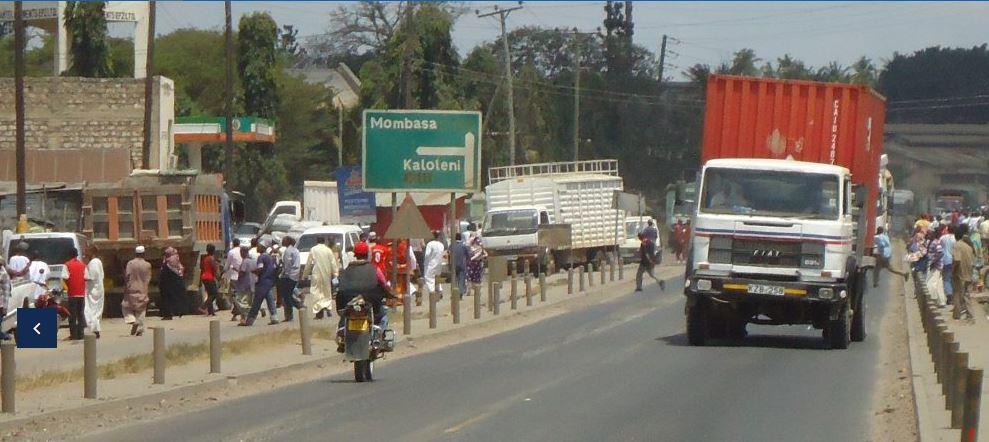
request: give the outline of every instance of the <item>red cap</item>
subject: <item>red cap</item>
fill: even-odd
[[[354,250],[354,254],[356,258],[362,259],[367,257],[368,253],[368,247],[367,243],[363,242],[358,242],[355,246]]]

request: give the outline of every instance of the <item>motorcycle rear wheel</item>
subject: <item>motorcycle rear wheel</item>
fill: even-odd
[[[354,361],[354,371],[355,381],[359,383],[364,382],[369,382],[373,381],[373,361],[367,360],[360,361]]]

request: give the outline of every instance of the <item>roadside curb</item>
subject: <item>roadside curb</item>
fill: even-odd
[[[249,382],[262,381],[273,375],[283,375],[287,371],[320,369],[325,371],[320,377],[342,373],[349,369],[328,369],[320,366],[339,361],[341,356],[332,352],[329,356],[316,356],[311,360],[236,374],[208,374],[206,379],[172,387],[164,386],[160,390],[137,395],[112,399],[101,399],[79,406],[63,408],[22,416],[12,417],[0,421],[0,431],[5,432],[36,422],[55,421],[61,416],[67,413],[80,412],[93,415],[118,411],[122,409],[139,409],[150,406],[157,406],[167,402],[181,402],[184,398],[206,390],[221,389],[236,385],[240,382]],[[501,315],[495,316],[489,314],[482,320],[468,322],[454,327],[435,330],[423,329],[423,333],[399,337],[399,342],[404,341],[411,343],[428,341],[457,335],[474,325],[479,325],[510,321],[519,316],[558,307],[568,300],[583,299],[594,296],[615,296],[614,290],[634,284],[634,277],[629,278],[626,273],[626,278],[588,288],[583,292],[576,292],[553,301],[515,310],[504,310]],[[666,283],[678,277],[679,273],[659,278]],[[282,388],[291,384],[286,384],[275,388]],[[472,339],[483,339],[486,335]],[[8,435],[0,434],[0,438],[4,438]]]
[[[928,381],[927,365],[931,363],[925,361],[922,343],[916,333],[915,327],[919,327],[920,322],[919,313],[909,301],[912,297],[908,298],[906,283],[902,293],[897,296],[904,296],[906,318],[908,339],[908,349],[911,373],[911,381],[915,414],[918,430],[918,440],[922,442],[936,440],[934,425],[930,418],[927,402],[926,388],[924,388],[924,382]],[[922,366],[924,370],[922,374],[920,370]]]

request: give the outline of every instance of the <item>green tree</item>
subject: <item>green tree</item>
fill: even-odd
[[[989,48],[984,44],[970,48],[949,48],[937,46],[920,50],[908,55],[895,53],[880,73],[878,80],[878,88],[888,100],[888,120],[898,122],[943,123],[989,123],[989,102],[983,98],[989,89]]]
[[[174,80],[176,91],[176,113],[180,116],[214,116],[223,115],[225,71],[222,61],[224,57],[224,35],[218,31],[186,28],[177,30],[156,39],[155,58],[155,73]],[[234,75],[237,82],[239,73],[235,70]],[[235,114],[241,111],[235,107]]]
[[[72,64],[66,75],[74,76],[104,78],[113,76],[113,66],[111,62],[107,25],[104,13],[105,2],[68,2],[64,13],[67,28],[71,37],[70,51],[72,56]]]
[[[786,79],[809,79],[813,76],[811,69],[807,68],[803,62],[792,57],[788,53],[777,59],[777,65],[775,75],[777,78]]]
[[[760,74],[760,70],[756,64],[762,60],[756,56],[754,50],[749,48],[744,48],[735,52],[731,62],[728,66],[726,72],[720,72],[733,75],[752,76],[757,76]]]
[[[833,82],[840,82],[847,83],[852,79],[848,73],[850,68],[842,66],[836,61],[832,61],[828,65],[818,68],[813,78],[818,81]]]
[[[43,34],[41,46],[31,47],[27,48],[25,54],[25,67],[26,75],[30,77],[49,76],[53,70],[52,54],[54,50],[54,40],[52,36]],[[13,49],[14,49],[12,30],[11,33],[4,37],[0,37],[0,77],[13,77],[14,73]]]
[[[850,83],[875,87],[878,74],[877,69],[870,59],[862,55],[850,68],[851,72],[849,79]]]

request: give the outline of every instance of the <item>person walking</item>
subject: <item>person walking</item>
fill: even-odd
[[[658,243],[657,242],[659,235],[658,229],[655,226],[654,219],[649,219],[647,222],[647,226],[643,228],[642,232],[654,245]]]
[[[914,279],[915,289],[915,293],[919,293],[926,297],[930,297],[926,287],[928,258],[927,260],[927,250],[923,228],[917,227],[915,231],[907,250],[908,250],[906,257],[907,262],[911,263],[911,272]]]
[[[442,286],[436,283],[436,278],[440,275],[445,248],[440,238],[442,234],[438,231],[433,231],[433,239],[426,244],[424,255],[423,275],[426,286],[429,293],[437,293],[442,299]]]
[[[165,249],[159,273],[159,277],[160,303],[159,308],[163,320],[172,320],[174,316],[183,316],[180,307],[180,303],[185,292],[184,275],[184,268],[180,261],[177,250],[171,247]]]
[[[145,247],[140,245],[135,248],[135,257],[127,263],[125,271],[125,279],[126,285],[123,300],[121,305],[124,316],[125,323],[131,324],[131,335],[138,336],[144,335],[144,322],[147,306],[149,302],[148,292],[151,275],[151,264],[144,259]]]
[[[243,258],[241,252],[240,241],[235,237],[232,242],[232,247],[227,251],[224,266],[224,277],[228,299],[231,305],[232,321],[236,320],[238,315],[238,311],[235,300],[237,293],[237,283]]]
[[[66,283],[68,299],[70,336],[67,340],[82,340],[85,326],[84,311],[86,291],[86,281],[85,279],[86,267],[79,259],[77,250],[74,247],[71,251],[72,255],[70,259],[64,263],[67,273],[64,277]]]
[[[97,256],[98,248],[94,245],[90,245],[86,252],[86,256],[87,262],[85,275],[86,285],[86,291],[84,313],[86,324],[98,339],[100,338],[101,328],[101,318],[103,313],[104,307],[105,292],[104,287],[104,271],[102,262]]]
[[[213,244],[208,244],[204,255],[200,261],[200,281],[207,294],[205,305],[207,316],[215,316],[216,306],[214,306],[218,299],[218,288],[216,279],[219,272],[219,266],[215,258],[216,248]]]
[[[943,272],[943,251],[939,242],[935,230],[930,230],[925,238],[927,249],[928,266],[927,283],[928,293],[936,300],[940,306],[949,305],[953,302],[947,297],[944,291]]]
[[[451,245],[449,257],[453,265],[459,296],[462,299],[466,291],[466,270],[469,253],[469,247],[463,242],[463,237],[461,233],[456,233],[454,237],[454,241]]]
[[[251,258],[247,247],[241,247],[240,250],[241,261],[235,286],[235,294],[232,301],[233,309],[232,321],[239,317],[243,321],[246,317],[252,302],[256,277],[254,273],[257,267],[257,263],[255,259]]]
[[[268,253],[263,245],[258,245],[256,250],[258,254],[256,270],[255,268],[254,272],[257,276],[257,280],[255,284],[252,303],[246,318],[239,323],[240,326],[252,326],[260,311],[262,303],[266,303],[270,317],[269,320],[269,325],[273,325],[278,324],[276,307],[272,292],[275,282],[275,270],[276,264],[274,258]]]
[[[5,318],[9,309],[14,308],[11,304],[12,287],[11,278],[7,268],[6,260],[0,255],[0,319]],[[12,339],[7,333],[0,329],[0,340],[4,341]]]
[[[317,244],[310,250],[308,260],[302,274],[302,278],[311,280],[309,298],[304,304],[311,305],[311,312],[318,319],[332,316],[333,299],[332,294],[332,279],[339,277],[339,261],[331,246],[326,244],[326,239],[322,236],[318,236],[316,240]]]
[[[687,240],[687,226],[679,219],[673,229],[674,235],[674,253],[678,264],[685,262],[685,251]]]
[[[956,319],[960,319],[963,315],[968,321],[973,321],[973,315],[971,310],[972,302],[969,291],[970,285],[972,284],[973,270],[975,263],[975,250],[967,236],[968,232],[968,225],[959,225],[955,232],[956,241],[954,245],[953,255],[955,260],[953,270],[953,274],[950,276],[953,280],[953,285],[956,295],[955,299],[956,303],[952,316]]]
[[[469,257],[466,268],[466,276],[470,283],[474,285],[481,285],[484,271],[484,262],[487,256],[487,253],[483,247],[481,238],[477,236],[473,236],[471,242],[469,253]]]
[[[654,269],[656,264],[656,250],[655,243],[653,243],[644,232],[637,234],[640,241],[639,256],[639,266],[636,275],[636,287],[635,291],[642,291],[643,275],[647,274],[657,282],[661,290],[665,290],[665,282],[657,278],[654,273]]]
[[[899,272],[892,268],[891,264],[892,252],[892,248],[889,238],[883,226],[877,227],[877,232],[874,238],[875,248],[875,256],[877,261],[875,269],[873,272],[873,288],[878,287],[880,272],[884,269],[893,274],[900,275],[906,280],[909,275],[905,272]]]
[[[947,300],[953,300],[953,286],[952,282],[953,266],[953,253],[954,245],[956,241],[953,234],[954,228],[945,224],[940,229],[940,234],[937,240],[939,242],[942,253],[941,257],[941,261],[943,284],[943,289]]]
[[[282,241],[282,249],[281,253],[282,271],[277,283],[277,291],[282,303],[284,311],[284,322],[290,322],[294,320],[294,314],[295,310],[301,308],[294,295],[295,290],[298,284],[301,271],[301,256],[296,246],[296,242],[291,236],[285,236]]]

